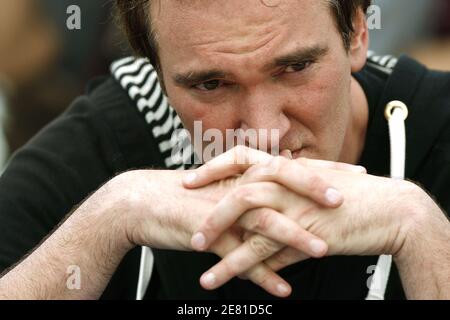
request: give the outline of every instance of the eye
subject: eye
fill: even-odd
[[[287,66],[285,70],[283,71],[286,73],[294,73],[302,71],[308,67],[311,63],[310,61],[306,61],[308,62],[303,62],[294,64]]]
[[[217,89],[221,87],[223,83],[221,80],[210,80],[194,86],[194,88],[195,88],[201,91],[212,91]]]

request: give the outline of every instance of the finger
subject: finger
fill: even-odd
[[[246,149],[236,149],[239,150],[245,150],[243,151],[234,151],[234,153],[227,153],[218,157],[199,168],[186,174],[183,180],[184,186],[188,188],[196,188],[204,186],[210,183],[224,179],[245,172],[250,167],[255,164],[267,162],[272,158],[269,154],[258,150],[248,148]],[[279,154],[288,159],[293,159],[291,150],[284,150]],[[239,157],[244,159],[242,162],[238,161]],[[235,155],[241,152],[241,157]]]
[[[283,297],[289,296],[292,290],[290,285],[282,278],[263,263],[261,263],[248,270],[245,274],[245,278],[246,278],[262,288],[274,296]],[[226,233],[214,243],[214,252],[221,257],[225,257],[230,252],[242,245],[242,241],[240,241],[238,237],[228,233]],[[200,280],[200,284],[206,289],[209,290],[219,287],[216,284],[217,275],[213,274],[209,275],[205,274]],[[227,272],[232,273],[231,269],[226,271]]]
[[[286,216],[271,209],[264,208],[262,209],[255,209],[248,212],[240,218],[237,224],[243,228],[254,232],[265,237],[266,241],[274,251],[266,253],[270,257],[286,246],[294,248],[312,257],[318,258],[324,256],[328,249],[327,245],[324,241],[300,227],[297,223]],[[253,235],[249,241],[255,237]]]
[[[270,269],[264,263],[260,263],[253,267],[244,274],[244,278],[246,278],[262,288],[271,294],[282,298],[287,297],[292,293],[292,289],[289,283],[287,282],[275,272]]]
[[[366,174],[367,172],[366,168],[362,166],[348,164],[346,163],[329,161],[304,158],[300,158],[295,160],[296,161],[307,167],[320,168],[335,170]]]
[[[183,185],[187,188],[196,188],[204,186],[213,182],[221,180],[237,174],[243,173],[250,167],[255,164],[263,163],[269,161],[273,156],[265,152],[243,146],[238,146],[215,158],[199,168],[186,174],[183,179]]]
[[[255,220],[266,221],[263,227],[259,224],[255,225],[252,218],[241,218],[240,222],[254,231],[262,232],[266,237],[258,234],[253,236],[238,248],[227,255],[221,261],[202,276],[202,284],[211,289],[219,287],[233,278],[243,273],[276,253],[285,246],[278,242],[284,242],[289,245],[298,248],[311,256],[320,257],[326,253],[327,248],[325,243],[308,232],[299,227],[295,222],[276,212],[265,209],[260,210],[253,210],[253,215],[265,214],[265,218]],[[214,279],[214,284],[207,280]],[[275,239],[267,239],[267,236]],[[271,226],[270,228],[265,226]]]
[[[287,247],[282,250],[267,259],[264,263],[272,270],[276,272],[296,263],[312,258],[310,256],[293,248]]]
[[[202,275],[201,280],[202,285],[203,285],[210,289],[214,289],[219,287],[238,275],[260,263],[271,256],[275,251],[279,249],[279,245],[272,241],[267,240],[264,236],[256,235],[247,241],[238,248],[228,254],[218,263]],[[207,280],[214,279],[214,284],[213,284]]]
[[[278,211],[283,211],[286,204],[283,203],[286,192],[286,189],[276,184],[267,182],[261,182],[263,183],[242,185],[237,187],[223,198],[222,198],[208,215],[192,237],[191,242],[193,249],[200,251],[206,250],[217,238],[234,224],[239,218],[243,214],[251,209],[264,207],[271,208]]]
[[[291,161],[281,157],[272,158],[269,163],[254,166],[247,171],[243,176],[240,182],[242,184],[259,182],[264,181],[268,181],[275,182],[286,187],[298,194],[309,198],[317,203],[326,207],[336,208],[343,204],[343,197],[341,193],[334,188],[331,184],[320,177],[318,173],[303,165],[297,161]]]
[[[251,238],[255,233],[249,231],[245,231],[241,239],[242,239],[243,243],[244,242]],[[249,271],[244,274],[240,274],[238,277],[243,280],[249,280],[248,275]]]

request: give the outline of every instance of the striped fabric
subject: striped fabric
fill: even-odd
[[[391,74],[393,70],[398,62],[397,58],[391,55],[378,55],[374,53],[376,52],[370,51],[369,50],[368,55],[367,63],[371,66],[377,69],[382,71],[387,74]]]
[[[183,126],[179,117],[175,111],[170,105],[167,98],[163,93],[162,89],[158,80],[156,71],[146,58],[127,57],[117,61],[111,65],[111,72],[114,77],[120,84],[134,103],[148,124],[153,135],[158,144],[160,151],[164,158],[167,169],[176,170],[183,170],[194,168],[194,154],[192,146],[186,130],[182,130]]]

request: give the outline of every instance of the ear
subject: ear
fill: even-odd
[[[349,54],[351,62],[351,68],[352,72],[357,72],[361,70],[364,66],[366,62],[367,58],[367,53],[369,45],[369,35],[367,23],[365,14],[362,9],[359,9],[356,14],[353,21],[354,32],[350,43]]]

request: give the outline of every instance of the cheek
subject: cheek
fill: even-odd
[[[170,97],[170,103],[177,112],[181,119],[185,128],[192,132],[193,132],[194,124],[195,121],[201,121],[203,130],[206,130],[212,128],[224,131],[229,128],[233,128],[236,126],[231,107],[224,105],[212,105],[199,102],[193,99],[191,95],[184,93],[184,91],[176,89],[171,91],[167,90]]]
[[[319,71],[315,78],[306,85],[302,87],[294,93],[290,103],[295,106],[292,110],[296,115],[297,120],[307,127],[314,133],[318,135],[333,128],[338,125],[345,116],[346,107],[349,103],[350,83],[350,72],[348,72],[349,76],[345,76],[346,72],[341,68],[330,67],[329,66],[321,68],[325,71]]]
[[[348,123],[350,108],[350,70],[346,71],[344,67],[338,68],[328,66],[323,68],[326,72],[317,73],[315,78],[306,85],[293,92],[291,100],[291,109],[290,114],[308,130],[312,137],[313,144],[310,150],[311,154],[305,154],[304,156],[321,159],[336,160],[342,148]]]

